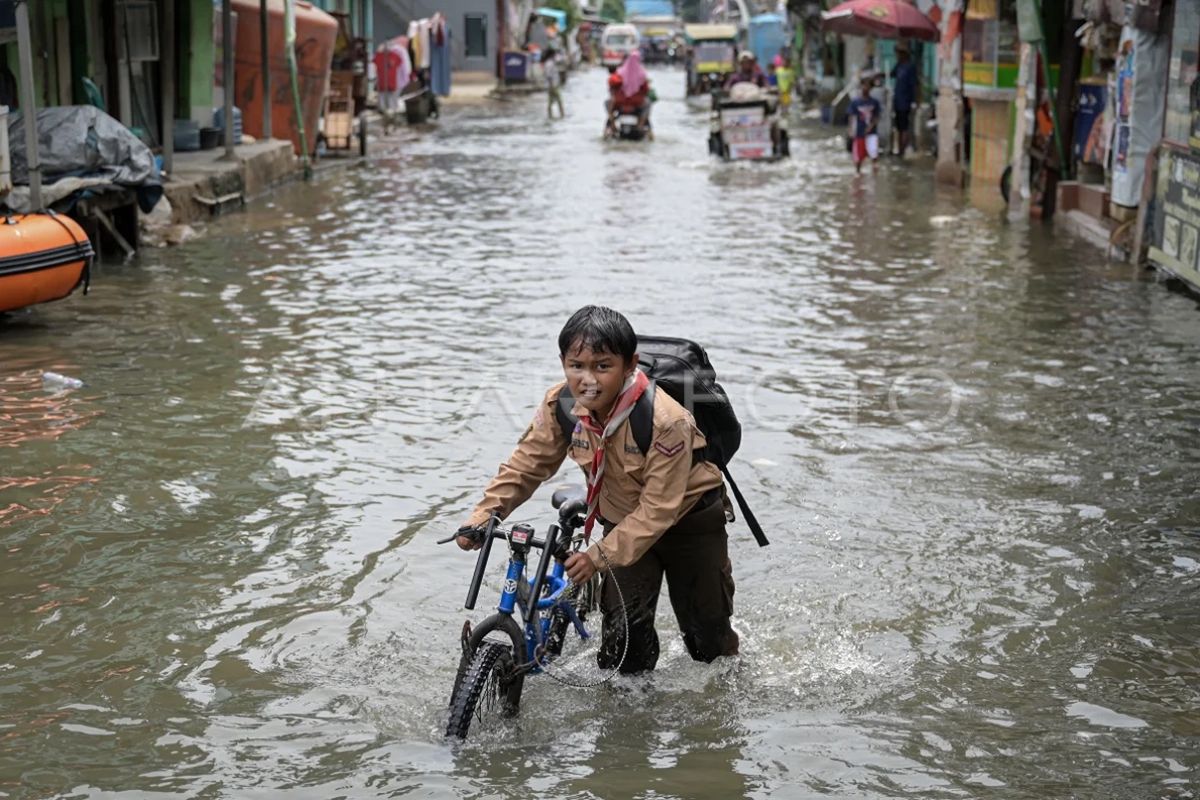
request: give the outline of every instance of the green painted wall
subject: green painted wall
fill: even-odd
[[[178,89],[177,117],[182,118],[190,117],[205,125],[210,124],[213,104],[213,86],[215,71],[215,48],[213,39],[214,7],[212,0],[182,0],[186,5],[177,16],[177,24],[179,28],[179,47],[180,81]]]

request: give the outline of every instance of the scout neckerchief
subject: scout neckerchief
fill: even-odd
[[[590,415],[580,415],[579,421],[582,426],[600,438],[595,448],[590,473],[589,471],[587,497],[588,511],[584,528],[585,538],[589,539],[598,513],[598,500],[605,469],[605,452],[607,440],[630,415],[637,401],[649,385],[649,380],[644,372],[636,368],[632,375],[627,379],[603,429]]]

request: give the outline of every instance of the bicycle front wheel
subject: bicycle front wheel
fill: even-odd
[[[514,716],[518,710],[524,675],[513,676],[512,646],[484,640],[476,648],[451,697],[449,718],[446,731],[447,737],[465,738],[472,721],[476,718],[483,720],[493,716]]]

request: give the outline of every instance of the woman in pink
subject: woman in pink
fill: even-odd
[[[635,50],[627,55],[623,63],[616,73],[621,78],[619,93],[615,100],[619,113],[636,114],[639,119],[639,125],[646,134],[650,136],[648,119],[650,107],[648,100],[650,88],[648,75],[641,62],[640,53]]]

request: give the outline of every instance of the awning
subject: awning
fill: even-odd
[[[685,26],[685,33],[687,37],[695,41],[702,40],[713,40],[724,39],[735,40],[738,36],[738,30],[735,25],[725,24],[690,24]]]
[[[539,7],[534,12],[540,16],[548,17],[555,20],[561,33],[565,32],[567,23],[567,13],[558,9],[547,7]]]

